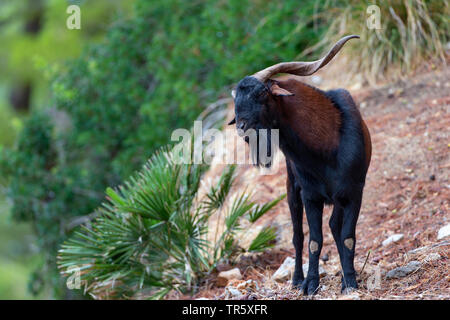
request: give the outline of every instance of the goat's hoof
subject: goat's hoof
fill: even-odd
[[[319,278],[311,278],[307,277],[303,282],[302,287],[303,294],[308,295],[313,295],[318,291],[319,285]]]
[[[304,280],[304,278],[302,277],[295,277],[295,274],[292,280],[292,287],[295,289],[301,289],[302,284]]]
[[[342,284],[341,293],[344,294],[349,294],[354,290],[358,289],[358,285],[356,279],[356,277],[352,276],[354,277],[350,277],[342,278]]]

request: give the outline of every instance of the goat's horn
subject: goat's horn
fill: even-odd
[[[322,59],[316,61],[308,62],[285,62],[279,63],[255,73],[253,76],[262,82],[264,82],[269,78],[274,75],[280,73],[287,73],[296,75],[303,76],[311,75],[324,66],[336,55],[345,43],[349,40],[353,38],[360,38],[356,35],[350,35],[340,39]]]

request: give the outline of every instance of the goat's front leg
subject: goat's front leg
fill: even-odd
[[[289,165],[287,162],[287,167],[288,175],[286,185],[287,183],[287,196],[293,227],[293,243],[295,250],[296,254],[295,261],[295,268],[292,280],[292,285],[296,288],[300,288],[301,285],[304,279],[304,276],[302,266],[302,260],[303,242],[304,238],[302,222],[303,216],[303,204],[301,198],[299,185],[295,182],[295,178]]]
[[[302,285],[303,294],[313,295],[317,291],[319,284],[319,259],[323,243],[322,228],[323,201],[312,200],[308,199],[303,199],[310,232],[308,249],[309,247],[309,266],[307,276]]]
[[[341,260],[341,264],[343,269],[342,286],[342,293],[353,288],[358,288],[356,278],[356,274],[354,266],[354,261],[356,242],[356,226],[361,205],[362,191],[360,195],[355,197],[343,208],[343,215],[342,228],[340,238],[342,251]]]

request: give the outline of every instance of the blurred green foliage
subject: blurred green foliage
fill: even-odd
[[[50,95],[49,83],[53,73],[57,72],[61,64],[68,59],[74,58],[80,55],[85,44],[100,41],[110,23],[131,11],[134,0],[129,1],[119,0],[85,0],[78,1],[56,0],[20,0],[16,1],[0,1],[0,145],[11,145],[20,129],[26,114],[14,112],[10,105],[10,95],[14,89],[29,83],[31,90],[30,104],[32,108],[42,108],[48,105]],[[66,28],[66,20],[68,16],[66,9],[68,5],[73,3],[78,4],[83,8],[83,24],[81,30],[70,30]],[[32,29],[28,26],[35,16],[39,16],[38,22]]]
[[[10,147],[13,146],[16,136],[17,132],[19,132],[22,127],[22,122],[20,117],[15,114],[13,110],[12,110],[5,104],[0,104],[0,146],[6,146]]]
[[[17,1],[0,1],[0,167],[0,236],[1,240],[0,253],[0,298],[11,299],[30,298],[30,292],[41,292],[36,298],[52,297],[51,290],[42,290],[43,279],[37,272],[32,275],[32,281],[28,281],[33,268],[39,269],[41,273],[47,273],[47,267],[45,246],[35,246],[36,236],[44,237],[45,232],[35,232],[35,238],[29,235],[36,230],[36,219],[19,217],[25,223],[17,223],[17,216],[13,215],[15,221],[11,221],[10,206],[3,205],[5,193],[2,187],[8,185],[7,193],[16,192],[13,185],[9,186],[7,172],[11,169],[10,165],[19,162],[17,157],[19,153],[11,153],[11,149],[3,149],[6,147],[15,149],[17,135],[24,127],[28,114],[14,110],[10,102],[10,95],[15,87],[29,83],[32,90],[30,99],[31,109],[45,109],[51,103],[49,86],[54,74],[58,73],[65,60],[79,56],[85,44],[99,42],[112,21],[120,20],[130,12],[134,1],[114,0],[91,0],[77,1],[55,0],[17,0]],[[83,9],[83,22],[81,30],[70,30],[66,29],[67,7],[71,3],[79,4]],[[20,191],[19,196],[25,194],[32,199],[35,191],[39,194],[41,187],[34,189],[30,187]],[[35,159],[29,163],[22,157],[25,172],[32,172]],[[42,15],[39,23],[30,28],[29,22],[37,13]],[[33,246],[35,250],[31,253],[25,250],[16,250],[17,248]],[[27,175],[20,168],[15,171],[16,177]],[[9,254],[12,249],[17,254]],[[33,134],[28,131],[24,135]],[[27,291],[27,281],[30,286]],[[29,145],[22,145],[23,149]]]
[[[255,0],[239,1],[194,1],[167,0],[163,1],[137,1],[133,18],[126,21],[117,21],[108,31],[103,42],[87,47],[79,58],[57,67],[50,66],[46,69],[53,80],[51,86],[52,98],[47,108],[36,109],[26,122],[14,149],[3,150],[0,156],[1,168],[8,181],[8,197],[13,201],[12,214],[18,221],[30,221],[36,234],[39,247],[45,256],[45,265],[34,273],[35,284],[53,287],[55,297],[65,297],[67,293],[56,269],[56,251],[79,217],[92,213],[101,201],[106,187],[115,185],[138,169],[155,149],[168,142],[172,130],[179,127],[190,127],[192,121],[207,104],[217,99],[224,88],[240,78],[276,61],[293,59],[307,46],[316,42],[320,30],[305,28],[305,21],[312,12],[314,1],[304,1],[300,7],[298,1],[268,2]],[[44,42],[41,47],[53,52],[51,42]],[[83,5],[82,12],[89,11],[90,2]],[[32,285],[38,292],[40,286]]]
[[[27,290],[30,272],[34,271],[32,267],[42,262],[37,253],[37,248],[34,244],[34,238],[29,224],[23,223],[19,224],[13,221],[8,213],[9,211],[9,206],[4,199],[0,197],[0,299],[21,299],[44,298],[48,297],[45,292],[41,292],[38,296],[34,297],[29,290]]]
[[[0,63],[1,69],[0,80],[9,82],[14,79],[21,79],[26,78],[38,82],[42,82],[42,73],[47,65],[63,61],[77,56],[81,53],[83,46],[87,42],[96,42],[100,41],[109,24],[117,18],[118,12],[126,12],[134,1],[107,0],[66,1],[62,0],[22,0],[20,1],[8,1],[0,3],[0,39],[2,46],[0,53]],[[70,30],[66,28],[66,20],[68,16],[66,9],[70,3],[80,4],[82,12],[82,30]],[[43,17],[39,30],[35,33],[26,32],[24,25],[34,7],[32,3],[41,3]]]

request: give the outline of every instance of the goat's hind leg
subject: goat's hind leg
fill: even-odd
[[[287,182],[287,197],[292,221],[293,227],[293,244],[296,252],[295,263],[295,268],[293,277],[292,281],[292,285],[296,288],[300,288],[304,278],[302,266],[302,259],[303,241],[304,239],[302,223],[303,215],[303,204],[301,198],[299,185],[295,182],[295,178],[290,167],[289,163],[287,163],[287,169],[288,173]]]
[[[310,232],[309,246],[309,267],[307,276],[302,285],[302,289],[304,293],[310,295],[315,294],[319,286],[319,273],[318,269],[319,265],[319,259],[323,243],[322,228],[322,217],[324,204],[323,201],[304,199],[306,213]]]
[[[345,207],[344,205],[342,227],[340,237],[341,237],[340,241],[342,249],[341,263],[343,268],[342,289],[342,293],[352,288],[357,289],[356,272],[354,266],[354,261],[356,242],[356,227],[361,205],[362,191],[359,196],[354,197]]]

